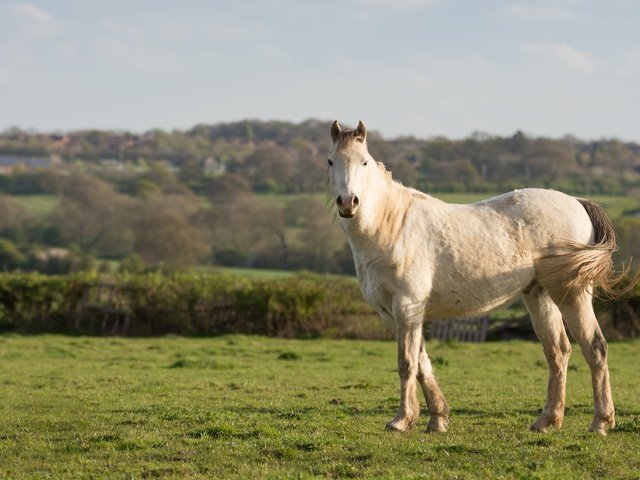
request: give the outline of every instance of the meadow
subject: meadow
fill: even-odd
[[[34,194],[30,195],[13,195],[12,198],[19,202],[28,212],[38,219],[42,219],[52,211],[58,204],[59,200],[57,196],[48,194]],[[588,197],[602,204],[613,218],[619,218],[625,210],[637,208],[638,204],[637,200],[626,196],[596,195]],[[281,206],[289,202],[294,202],[301,198],[313,197],[323,202],[327,200],[327,193],[319,193],[315,194],[288,195],[272,194],[256,194],[256,197],[266,204]],[[471,203],[482,200],[501,193],[444,193],[439,192],[430,194],[448,203]]]
[[[450,431],[444,434],[425,434],[426,413],[408,435],[385,432],[383,427],[397,409],[398,391],[394,342],[315,339],[290,340],[232,335],[213,338],[170,337],[135,339],[57,336],[23,336],[8,334],[0,336],[0,478],[540,478],[639,478],[640,470],[640,343],[620,342],[610,344],[610,364],[613,392],[617,407],[617,427],[605,438],[586,432],[592,415],[590,375],[576,346],[569,366],[566,425],[559,431],[541,435],[527,430],[544,403],[547,371],[540,345],[523,341],[477,344],[428,342],[428,350],[452,412]]]
[[[573,196],[589,198],[599,203],[605,208],[612,219],[617,220],[630,211],[634,211],[638,209],[638,200],[629,196],[609,195],[575,195]],[[486,193],[481,193],[459,192],[452,193],[440,192],[427,192],[425,192],[439,199],[448,203],[465,204],[477,202],[506,192]],[[311,196],[323,202],[327,201],[327,193],[318,193],[309,195],[260,194],[256,195],[261,201],[269,205],[283,206],[289,202],[294,202],[301,198]]]

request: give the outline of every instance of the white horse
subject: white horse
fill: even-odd
[[[592,285],[598,284],[609,292],[613,287],[611,254],[616,248],[613,226],[603,210],[593,202],[568,196],[557,191],[538,189],[519,190],[469,205],[449,204],[394,181],[388,171],[369,154],[366,142],[366,128],[361,121],[355,130],[342,129],[336,120],[331,127],[332,147],[329,154],[330,184],[342,225],[352,251],[362,292],[368,303],[394,328],[398,346],[398,368],[400,379],[400,406],[396,416],[387,425],[388,430],[407,431],[416,423],[420,409],[416,394],[416,379],[423,391],[430,416],[427,431],[447,431],[450,410],[436,381],[423,341],[422,324],[427,319],[482,315],[522,297],[530,314],[536,334],[542,342],[549,369],[547,400],[542,414],[531,426],[532,430],[544,432],[561,426],[564,416],[566,374],[571,347],[563,325],[563,317],[580,346],[591,371],[595,414],[588,430],[605,435],[615,424],[607,361],[607,346],[592,308]]]

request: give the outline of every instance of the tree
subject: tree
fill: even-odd
[[[0,271],[4,271],[11,270],[22,267],[26,261],[26,257],[20,251],[10,240],[0,238]]]
[[[289,240],[287,235],[283,212],[281,207],[262,203],[258,201],[251,195],[246,195],[225,203],[216,204],[213,213],[209,218],[215,250],[216,261],[225,265],[243,266],[247,267],[267,263],[271,266],[281,267],[287,264],[289,256]]]
[[[229,172],[240,174],[248,180],[255,191],[263,191],[283,192],[290,191],[291,187],[291,180],[295,172],[294,162],[289,152],[283,148],[272,145],[258,146],[255,151],[242,162],[232,162],[229,166]]]
[[[62,196],[59,206],[54,210],[47,220],[50,224],[58,226],[63,239],[69,244],[77,244],[83,251],[103,256],[121,256],[130,252],[133,244],[130,219],[134,204],[132,200],[115,192],[111,186],[93,177],[82,174],[75,174],[70,177],[63,189]]]
[[[300,245],[299,254],[303,266],[315,271],[326,272],[334,270],[336,255],[344,246],[345,242],[344,236],[337,223],[333,221],[332,217],[325,203],[315,198],[308,198],[304,203],[300,211],[304,213],[304,228],[301,232],[299,238]]]
[[[317,146],[301,138],[297,137],[291,141],[290,148],[293,157],[294,169],[293,175],[290,182],[290,190],[296,192],[317,192],[326,189],[328,176],[326,158],[324,152],[319,151]]]
[[[192,159],[187,159],[182,164],[178,176],[179,180],[193,191],[200,191],[203,183],[203,169],[202,162]]]
[[[0,233],[8,229],[22,228],[29,217],[25,208],[11,197],[4,195],[0,195]]]
[[[183,195],[191,193],[191,191],[188,186],[181,182],[179,178],[164,165],[159,163],[153,163],[149,171],[141,177],[141,180],[145,180],[154,183],[164,194],[172,194]]]
[[[209,253],[209,249],[203,238],[199,229],[195,226],[190,224],[186,217],[175,211],[162,211],[146,209],[147,213],[140,218],[134,225],[134,235],[135,239],[134,248],[136,252],[147,264],[156,265],[162,264],[174,267],[192,265],[196,263]]]
[[[223,204],[233,202],[241,198],[251,194],[251,185],[247,179],[240,175],[232,173],[225,173],[211,180],[207,194],[208,198],[214,203],[219,203]]]
[[[404,185],[410,187],[416,187],[417,173],[418,173],[414,163],[411,162],[407,159],[402,157],[392,159],[386,162],[388,169],[393,173],[393,178],[399,181]]]

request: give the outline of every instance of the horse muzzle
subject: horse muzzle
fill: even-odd
[[[359,204],[359,200],[357,196],[353,195],[339,195],[336,199],[336,203],[339,215],[343,218],[352,218],[355,214],[358,208]]]

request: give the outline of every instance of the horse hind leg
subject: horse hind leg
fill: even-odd
[[[608,348],[607,343],[601,331],[594,312],[592,302],[592,294],[586,290],[580,291],[571,291],[558,300],[557,304],[572,334],[580,346],[584,357],[590,367],[594,402],[594,418],[588,430],[605,436],[608,429],[615,427],[615,412],[611,392],[607,358]]]
[[[530,426],[533,431],[545,432],[552,428],[561,428],[564,417],[566,383],[567,369],[571,351],[571,346],[566,334],[562,320],[562,314],[543,287],[537,285],[531,291],[523,295],[523,299],[530,314],[535,332],[541,342],[548,365],[549,374],[546,403],[541,416]]]
[[[450,412],[445,398],[435,378],[430,361],[427,355],[424,344],[424,340],[422,340],[420,345],[419,364],[417,379],[425,397],[430,417],[427,427],[427,432],[444,432],[448,429]]]

